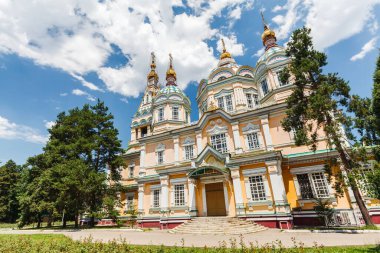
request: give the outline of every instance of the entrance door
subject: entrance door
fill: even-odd
[[[207,207],[207,215],[210,216],[226,216],[226,209],[225,205],[224,192],[223,183],[213,183],[211,184],[205,184],[206,197]]]

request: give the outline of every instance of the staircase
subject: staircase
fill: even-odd
[[[196,217],[191,220],[180,225],[169,231],[169,233],[175,233],[198,234],[214,234],[237,235],[242,234],[253,233],[261,231],[268,229],[254,222],[239,219],[235,217]]]

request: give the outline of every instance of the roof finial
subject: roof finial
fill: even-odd
[[[155,56],[154,52],[151,52],[151,68],[154,69],[156,68],[155,57]]]
[[[264,30],[267,30],[268,28],[268,27],[263,14],[263,11],[260,11],[263,25],[264,26]]]
[[[148,80],[152,78],[154,78],[157,84],[158,79],[158,76],[156,72],[155,71],[156,65],[155,56],[154,52],[151,52],[151,63],[150,65],[151,69],[147,76]]]
[[[173,58],[171,53],[169,53],[169,68],[173,68]]]
[[[223,49],[223,52],[227,52],[226,51],[225,43],[223,38],[221,38],[222,45]]]
[[[169,68],[166,73],[166,80],[168,81],[167,85],[176,85],[175,83],[176,77],[176,73],[173,67],[173,58],[171,53],[169,53]],[[174,79],[174,81],[168,79],[171,77],[175,78]]]

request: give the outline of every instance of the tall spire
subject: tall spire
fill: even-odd
[[[176,73],[173,67],[173,58],[170,52],[169,55],[169,67],[166,73],[167,86],[170,85],[176,85]]]
[[[230,53],[228,52],[227,51],[225,45],[224,39],[222,37],[221,39],[223,50],[223,52],[220,57],[221,60],[227,58],[232,58]]]
[[[262,40],[266,50],[267,50],[272,47],[277,46],[276,42],[277,40],[274,31],[270,29],[266,22],[262,10],[261,13],[262,22],[263,22],[264,31],[262,35]]]
[[[150,65],[151,69],[147,76],[148,81],[152,79],[156,82],[158,81],[158,76],[155,70],[156,68],[156,63],[155,56],[154,52],[151,52],[151,63]]]

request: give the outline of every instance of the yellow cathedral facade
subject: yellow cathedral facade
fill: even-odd
[[[324,169],[325,160],[338,155],[335,151],[326,149],[326,140],[321,138],[318,143],[317,152],[310,152],[307,146],[295,146],[292,132],[284,132],[280,121],[285,117],[286,100],[292,91],[292,79],[287,83],[282,83],[279,78],[279,73],[290,61],[283,47],[277,45],[274,31],[265,24],[262,39],[265,51],[254,66],[239,66],[223,44],[223,51],[216,69],[211,70],[208,78],[200,81],[196,97],[200,119],[193,123],[190,119],[191,106],[189,98],[177,85],[177,76],[171,55],[169,68],[166,73],[166,83],[162,88],[158,81],[155,57],[152,52],[151,69],[147,76],[147,86],[140,105],[132,120],[131,129],[131,137],[128,149],[123,156],[126,162],[122,172],[122,183],[125,189],[120,195],[123,206],[119,214],[124,217],[129,210],[137,210],[137,225],[145,227],[172,228],[195,217],[214,216],[236,217],[241,219],[253,221],[263,226],[275,228],[291,228],[295,225],[302,226],[311,226],[320,225],[320,220],[314,209],[316,199],[328,200],[331,207],[335,209],[333,224],[339,226],[355,226],[364,224],[351,190],[347,189],[342,196],[337,197]],[[369,198],[362,192],[372,219],[376,223],[380,223],[380,201]]]

